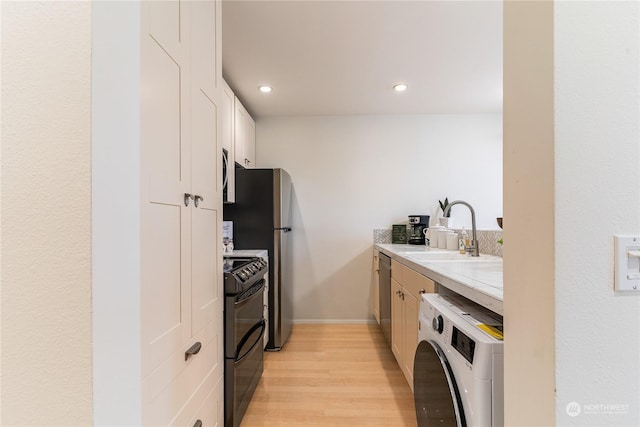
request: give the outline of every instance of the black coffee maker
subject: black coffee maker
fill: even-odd
[[[428,227],[430,216],[426,215],[412,215],[407,218],[409,218],[410,230],[408,242],[409,244],[420,245],[425,245],[425,239],[424,230]]]

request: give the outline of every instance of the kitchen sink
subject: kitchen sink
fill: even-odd
[[[419,261],[477,261],[487,261],[500,260],[496,257],[479,255],[479,257],[471,257],[464,254],[460,254],[456,252],[428,252],[403,252],[402,255],[407,258]]]

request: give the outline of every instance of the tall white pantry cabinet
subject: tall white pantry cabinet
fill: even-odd
[[[220,2],[210,1],[141,2],[141,194],[141,316],[142,424],[147,425],[223,425],[223,296],[220,234],[222,217],[221,146],[219,131],[219,107],[222,94]]]
[[[221,244],[222,214],[222,149],[220,141],[219,110],[221,95],[221,1],[166,1],[94,2],[92,20],[93,95],[92,99],[93,159],[93,416],[95,425],[151,425],[214,426],[223,424],[223,288]]]

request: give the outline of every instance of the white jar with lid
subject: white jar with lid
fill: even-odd
[[[441,249],[446,249],[447,247],[447,237],[450,231],[449,229],[443,228],[438,231],[438,245],[437,247]]]
[[[450,229],[446,236],[446,249],[449,250],[458,250],[458,233]]]

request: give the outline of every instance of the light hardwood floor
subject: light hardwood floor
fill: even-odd
[[[281,352],[266,352],[264,373],[240,427],[273,426],[378,426],[383,427],[416,426],[415,411],[412,393],[378,325],[307,325],[295,324],[289,341]]]

